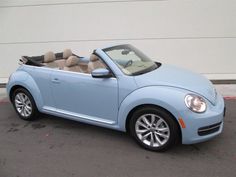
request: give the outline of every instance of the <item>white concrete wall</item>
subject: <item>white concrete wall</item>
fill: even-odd
[[[230,0],[152,0],[148,1],[136,0],[63,0],[0,0],[0,82],[4,82],[11,72],[12,72],[18,67],[18,59],[23,55],[40,55],[49,50],[59,52],[66,48],[71,48],[76,53],[80,55],[89,55],[95,48],[106,45],[120,43],[131,43],[139,48],[152,58],[165,63],[169,63],[190,69],[203,74],[212,79],[236,79],[236,0]]]

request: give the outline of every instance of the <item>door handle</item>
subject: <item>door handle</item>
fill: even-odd
[[[51,82],[56,83],[60,83],[60,80],[57,78],[55,78],[51,80],[53,81]]]

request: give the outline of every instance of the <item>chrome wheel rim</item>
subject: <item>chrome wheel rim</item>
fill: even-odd
[[[19,114],[24,117],[29,117],[31,115],[32,111],[32,104],[29,98],[26,94],[22,93],[17,93],[15,97],[15,101],[14,99],[16,109]]]
[[[135,128],[136,134],[140,141],[146,145],[152,147],[159,147],[164,145],[165,144],[166,144],[170,137],[170,130],[168,125],[164,119],[157,115],[153,114],[144,114],[138,118],[135,124]]]

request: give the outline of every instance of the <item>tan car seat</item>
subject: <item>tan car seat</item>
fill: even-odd
[[[66,59],[67,59],[71,56],[73,55],[71,50],[69,49],[65,49],[63,52],[63,59],[55,60],[55,61],[60,69],[63,69],[65,67]]]
[[[88,64],[88,73],[91,73],[94,69],[101,68],[106,68],[105,64],[101,61],[97,55],[92,54],[90,57],[90,60]]]
[[[58,65],[55,61],[56,57],[54,53],[51,51],[50,51],[46,53],[45,52],[43,64],[48,67],[53,68],[59,67],[58,66]]]
[[[78,64],[79,60],[79,58],[75,56],[70,56],[66,61],[64,69],[66,71],[79,72],[83,72],[80,68]]]
[[[63,54],[63,59],[67,59],[71,56],[73,55],[71,49],[64,49]]]
[[[78,64],[83,73],[88,73],[88,63],[84,62],[80,62],[79,60]]]

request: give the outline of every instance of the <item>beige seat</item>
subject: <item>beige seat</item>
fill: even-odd
[[[48,67],[53,68],[59,67],[57,63],[55,61],[56,57],[54,53],[51,51],[50,51],[46,53],[45,52],[43,64]]]
[[[67,59],[74,54],[72,53],[71,49],[64,49],[63,54],[63,59]]]
[[[92,54],[90,57],[90,60],[88,64],[88,73],[91,73],[94,69],[101,68],[106,68],[105,64],[101,61],[97,55]]]
[[[78,64],[83,73],[88,73],[88,63],[84,62],[80,62],[79,60]]]
[[[63,69],[65,67],[66,59],[67,59],[71,56],[73,55],[71,50],[69,49],[65,49],[63,52],[63,57],[62,55],[63,59],[55,60],[55,61],[57,64],[59,68],[59,69]]]
[[[83,72],[80,68],[78,64],[79,60],[79,58],[75,56],[71,56],[66,60],[64,70],[66,71],[79,72]]]
[[[55,62],[57,65],[59,69],[63,69],[65,65],[66,61],[65,59],[61,59],[59,60],[55,60]]]

